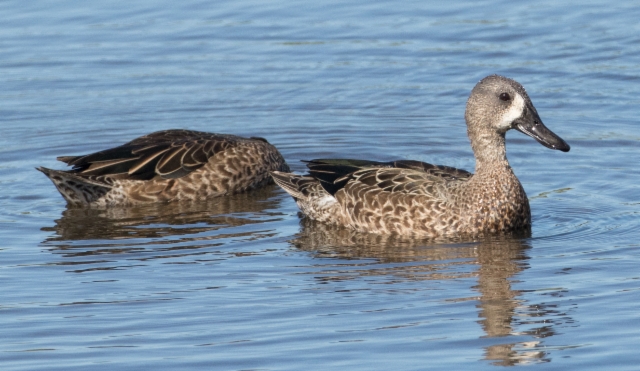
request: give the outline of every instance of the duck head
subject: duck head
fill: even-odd
[[[477,149],[474,140],[484,142],[482,138],[487,139],[497,134],[502,139],[508,130],[515,129],[533,138],[546,147],[566,152],[570,151],[570,146],[561,138],[546,127],[540,118],[534,106],[522,85],[514,80],[498,75],[491,75],[478,82],[472,91],[467,103],[465,115],[468,127],[468,133],[475,151]]]

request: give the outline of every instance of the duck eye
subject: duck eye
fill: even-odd
[[[499,97],[501,101],[507,101],[511,99],[510,95],[508,93],[504,92],[505,93],[501,93]]]

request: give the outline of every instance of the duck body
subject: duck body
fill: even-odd
[[[309,174],[297,175],[280,172],[272,173],[275,181],[293,197],[303,213],[310,218],[355,229],[359,231],[386,234],[417,235],[427,237],[450,235],[474,235],[518,230],[531,227],[530,207],[525,191],[506,159],[505,132],[513,128],[533,137],[547,147],[567,152],[570,146],[544,126],[524,89],[518,82],[501,76],[493,75],[480,81],[473,90],[467,103],[466,118],[469,136],[476,160],[476,174],[459,169],[413,161],[378,162],[357,160],[323,159],[308,161]]]
[[[73,167],[70,171],[51,170],[43,167],[37,168],[50,179],[70,205],[83,206],[108,206],[184,200],[199,200],[242,192],[261,187],[271,182],[270,171],[290,171],[278,150],[262,138],[245,138],[232,135],[186,130],[167,130],[152,133],[135,139],[121,146],[82,156],[65,156],[57,158]]]

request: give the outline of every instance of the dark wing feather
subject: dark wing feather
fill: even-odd
[[[390,167],[390,163],[363,160],[345,159],[318,159],[305,162],[309,170],[309,175],[319,180],[324,189],[332,195],[345,186],[350,179],[350,174],[366,168],[375,168]]]
[[[182,159],[187,150],[184,145],[179,147],[174,147],[164,153],[161,159],[157,162],[156,167],[156,172],[163,177],[168,177],[170,178],[173,173],[178,172],[182,169]]]
[[[186,168],[196,168],[200,166],[200,164],[207,162],[209,157],[205,151],[204,153],[204,146],[200,143],[193,143],[186,151],[184,155],[183,154],[182,166]]]
[[[169,179],[182,177],[203,166],[213,155],[248,140],[237,136],[186,130],[166,130],[152,133],[135,139],[123,145],[83,156],[62,156],[57,159],[73,167],[71,172],[81,175],[117,176],[121,179],[149,180],[157,176]]]
[[[112,174],[118,174],[127,173],[130,166],[132,162],[138,160],[135,158],[119,158],[111,160],[96,161],[91,163],[83,172],[84,175],[93,175],[98,176]]]
[[[430,193],[429,181],[433,182],[451,180],[465,180],[471,177],[472,173],[460,169],[410,160],[403,160],[387,162],[382,162],[363,160],[341,159],[317,159],[306,162],[309,169],[309,175],[317,179],[326,191],[333,195],[342,188],[350,181],[356,180],[365,184],[378,187],[388,191],[410,193],[423,192]],[[384,169],[389,170],[378,171]]]
[[[388,163],[390,167],[410,169],[422,171],[428,174],[452,180],[457,179],[465,179],[469,178],[474,174],[465,170],[447,166],[439,165],[435,165],[423,162],[411,160],[401,160],[397,161],[393,161]]]
[[[155,146],[146,148],[142,151],[132,151],[132,155],[137,155],[135,164],[132,165],[128,170],[128,174],[132,176],[137,176],[143,178],[152,178],[155,174],[155,167],[164,153],[170,150],[170,148],[164,148],[167,146]]]

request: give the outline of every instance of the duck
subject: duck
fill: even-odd
[[[56,159],[73,167],[69,170],[55,170],[43,167],[36,168],[50,179],[70,206],[102,207],[188,200],[195,201],[224,196],[256,189],[273,183],[270,171],[289,172],[289,168],[280,152],[264,138],[256,137],[247,138],[228,134],[221,134],[190,130],[172,129],[150,133],[119,146],[85,155],[73,156],[61,156]]]
[[[276,183],[293,198],[304,216],[319,221],[369,233],[411,235],[424,237],[455,236],[474,236],[529,229],[531,225],[531,210],[525,190],[510,166],[506,156],[505,135],[508,130],[514,129],[531,137],[547,148],[568,152],[571,146],[545,126],[524,87],[513,79],[498,75],[490,75],[479,81],[472,90],[466,104],[465,117],[467,132],[475,158],[475,173],[452,167],[409,160],[384,162],[350,159],[317,159],[306,162],[308,173],[303,175],[277,171],[271,173]]]

